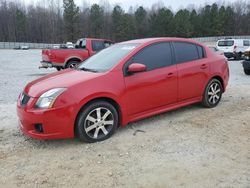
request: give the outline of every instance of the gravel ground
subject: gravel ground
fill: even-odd
[[[37,50],[20,51],[8,50],[0,50],[0,144],[0,187],[89,187],[93,188],[102,187],[155,187],[235,187],[250,188],[250,182],[250,89],[249,76],[244,75],[240,61],[230,61],[230,84],[219,106],[213,109],[206,109],[198,105],[193,105],[130,124],[125,128],[120,128],[112,138],[103,142],[91,144],[82,143],[76,139],[47,141],[38,141],[25,137],[19,130],[17,126],[17,119],[15,111],[15,102],[18,95],[22,90],[25,84],[32,80],[55,70],[41,70],[37,68],[39,64],[41,51]]]

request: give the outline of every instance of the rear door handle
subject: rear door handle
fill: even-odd
[[[172,73],[168,73],[167,76],[167,78],[170,78],[174,76],[174,73],[170,72]]]
[[[206,69],[207,67],[207,65],[205,64],[203,64],[199,67],[202,69]]]

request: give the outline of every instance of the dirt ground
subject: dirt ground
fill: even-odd
[[[0,69],[0,171],[0,187],[45,187],[88,187],[92,188],[105,187],[152,188],[181,187],[195,187],[199,188],[208,187],[231,187],[250,188],[250,77],[243,74],[241,63],[237,61],[230,61],[230,83],[226,92],[223,96],[221,103],[216,108],[206,109],[199,105],[193,105],[130,124],[126,127],[118,129],[115,135],[109,139],[99,143],[89,144],[83,143],[76,139],[47,141],[38,141],[24,136],[18,129],[15,107],[15,101],[17,96],[27,82],[54,70],[37,70],[40,55],[40,51],[18,51],[4,50],[0,52],[0,57],[5,56],[0,61],[5,62]],[[14,52],[16,59],[11,61]]]

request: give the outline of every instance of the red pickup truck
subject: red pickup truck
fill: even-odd
[[[64,69],[67,68],[71,68],[75,67],[75,66],[88,58],[93,55],[97,52],[113,44],[113,42],[109,40],[104,39],[84,38],[77,41],[74,49],[48,49],[42,50],[42,59],[41,64],[43,65],[38,68],[50,68],[54,67],[58,70]]]

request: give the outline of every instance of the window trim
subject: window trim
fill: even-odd
[[[164,67],[155,68],[155,69],[143,71],[146,72],[153,71],[158,69],[167,67],[171,66],[175,64],[174,53],[173,48],[171,43],[173,42],[169,41],[159,41],[161,42],[156,42],[148,45],[144,47],[138,51],[134,54],[133,55],[130,59],[125,62],[127,63],[124,63],[123,68],[123,73],[124,77],[129,76],[131,76],[131,74],[128,74],[127,69],[132,60],[133,60],[134,56],[138,55],[140,53],[145,49],[150,47],[154,45],[165,43],[169,43],[171,56],[171,64],[169,65],[166,64]],[[139,73],[134,73],[136,74],[141,73],[143,72],[137,72]]]
[[[174,53],[174,64],[178,65],[179,64],[187,63],[191,62],[196,61],[207,58],[207,56],[206,51],[204,47],[198,44],[190,42],[184,41],[172,41],[172,45]],[[177,55],[176,51],[177,51],[175,47],[174,43],[184,43],[194,45],[198,54],[198,57],[200,58],[193,60],[181,62],[177,62]],[[201,59],[200,56],[198,49],[198,46],[201,47],[201,48],[203,52],[203,56]]]

